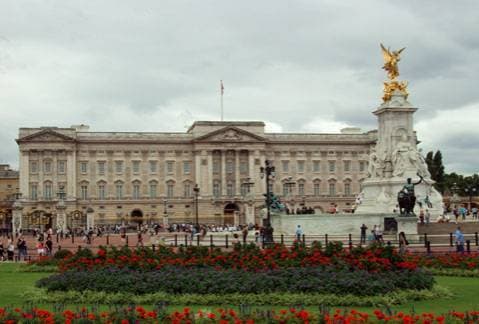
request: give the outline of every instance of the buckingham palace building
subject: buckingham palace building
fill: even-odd
[[[271,189],[289,209],[314,208],[316,213],[327,212],[334,208],[342,212],[351,212],[362,181],[367,175],[369,152],[377,138],[377,131],[363,132],[357,128],[347,128],[336,134],[302,133],[266,133],[263,121],[197,121],[185,132],[92,132],[86,124],[64,128],[55,127],[20,128],[17,141],[19,148],[19,177],[21,198],[15,210],[22,220],[16,220],[15,227],[25,229],[36,227],[80,227],[110,224],[141,223],[146,224],[195,222],[197,209],[200,223],[231,224],[260,223],[264,206],[265,180],[261,177],[260,169],[269,159],[275,167],[275,175],[271,182]]]

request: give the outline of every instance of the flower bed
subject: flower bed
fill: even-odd
[[[148,248],[133,250],[126,248],[119,249],[113,248],[100,248],[97,254],[93,254],[90,250],[85,249],[68,258],[68,256],[60,262],[59,267],[60,271],[77,270],[89,270],[116,267],[143,270],[158,270],[167,266],[184,267],[209,266],[218,269],[239,269],[249,271],[255,271],[271,269],[307,267],[333,266],[339,269],[362,270],[370,272],[376,272],[396,270],[413,270],[417,268],[416,264],[403,259],[393,248],[389,247],[374,246],[367,248],[356,247],[350,251],[342,248],[341,243],[331,243],[324,249],[319,245],[308,248],[296,244],[290,248],[280,245],[276,245],[267,249],[259,249],[256,245],[236,246],[234,251],[224,251],[220,249],[210,249],[203,247],[195,247],[181,248],[176,251],[171,248],[163,247],[155,251]]]
[[[8,324],[21,323],[119,323],[123,324],[136,323],[170,323],[174,324],[187,323],[217,323],[226,324],[230,323],[239,324],[270,323],[311,323],[315,322],[332,324],[361,323],[408,323],[412,324],[419,323],[476,323],[479,319],[479,312],[451,312],[444,314],[423,313],[419,314],[406,314],[401,312],[393,314],[386,314],[378,309],[371,314],[352,310],[348,311],[342,310],[337,310],[333,312],[325,311],[319,314],[302,309],[293,308],[276,311],[247,311],[238,312],[232,309],[200,310],[195,312],[188,308],[167,314],[163,309],[147,310],[142,307],[130,307],[109,312],[88,311],[84,308],[77,311],[67,310],[52,312],[36,308],[29,310],[0,308],[0,320]]]
[[[454,269],[475,270],[479,270],[479,253],[459,254],[461,253],[445,253],[447,254],[429,256],[425,255],[419,255],[409,254],[405,255],[405,259],[407,262],[416,264],[422,267],[442,269]]]
[[[168,266],[157,270],[151,271],[111,268],[105,268],[88,271],[68,271],[39,280],[36,285],[51,291],[85,290],[102,291],[113,293],[122,292],[137,294],[153,293],[159,291],[174,294],[220,294],[274,292],[328,293],[367,296],[382,294],[400,289],[431,289],[434,283],[434,279],[430,274],[420,270],[400,270],[385,272],[370,272],[363,270],[351,271],[347,269],[339,270],[332,266],[299,268],[288,268],[251,272],[234,269],[224,269],[218,270],[211,267],[199,267],[189,268]]]

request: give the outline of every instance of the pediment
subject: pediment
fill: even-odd
[[[264,137],[254,134],[234,126],[228,126],[203,135],[198,137],[193,141],[197,142],[263,142],[267,141]]]
[[[28,135],[17,140],[18,143],[25,142],[73,142],[76,140],[73,138],[65,135],[54,131],[54,130],[50,129],[46,129],[39,132],[32,134]]]

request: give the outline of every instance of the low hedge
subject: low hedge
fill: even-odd
[[[479,277],[479,269],[474,269],[470,270],[466,269],[444,268],[427,268],[427,271],[431,273],[432,275],[437,276],[444,276],[463,277]]]
[[[87,290],[83,291],[61,291],[49,292],[44,289],[37,288],[28,290],[22,293],[22,298],[26,303],[39,304],[56,304],[60,301],[65,304],[114,305],[138,304],[153,305],[162,302],[166,302],[172,305],[200,305],[209,306],[246,304],[260,306],[264,305],[279,306],[297,305],[312,306],[322,305],[327,306],[345,306],[368,307],[404,304],[411,301],[427,300],[452,297],[452,293],[445,288],[435,285],[431,290],[400,290],[376,296],[357,296],[349,294],[299,293],[276,293],[242,294],[238,293],[230,294],[170,294],[161,292],[139,295],[128,293],[110,293]]]
[[[349,294],[361,296],[368,296],[382,294],[399,289],[431,289],[434,283],[434,278],[428,273],[421,270],[409,270],[374,273],[361,270],[354,271],[338,270],[333,267],[291,268],[250,272],[232,269],[226,270],[219,270],[209,267],[186,268],[178,267],[167,267],[154,271],[142,271],[127,269],[107,268],[90,271],[69,271],[38,280],[37,285],[50,291],[87,290],[141,294],[153,293],[159,291],[172,294],[184,294],[188,293],[207,294],[253,293],[272,292],[287,292]]]

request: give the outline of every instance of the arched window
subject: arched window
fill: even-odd
[[[149,186],[149,195],[150,199],[154,199],[157,198],[157,181],[150,181]]]
[[[320,187],[321,182],[319,180],[315,180],[313,183],[313,192],[314,196],[320,196],[321,192]]]
[[[336,194],[336,182],[334,181],[330,181],[329,184],[329,196],[335,196]]]
[[[174,197],[174,193],[175,185],[174,181],[168,181],[166,184],[166,188],[167,198],[172,198]]]
[[[115,187],[116,199],[119,200],[123,199],[123,183],[121,181],[117,181],[116,183],[115,181]]]
[[[48,181],[47,180],[44,184],[44,190],[43,195],[45,200],[51,200],[52,198],[52,182]]]
[[[98,184],[97,190],[98,192],[98,199],[101,200],[105,200],[106,198],[106,183],[104,181],[100,181]]]
[[[140,199],[141,197],[141,183],[138,181],[134,181],[133,184],[132,198],[135,199]]]
[[[83,200],[87,200],[89,196],[88,189],[88,183],[86,182],[82,182],[80,185],[80,199]]]
[[[213,195],[215,198],[219,198],[221,195],[221,185],[220,181],[217,181],[217,180],[213,182]]]
[[[305,181],[301,180],[299,181],[298,182],[298,195],[300,196],[304,196],[305,194]]]
[[[191,190],[191,182],[189,181],[185,181],[184,184],[184,190],[183,194],[184,198],[190,198],[192,197]]]

